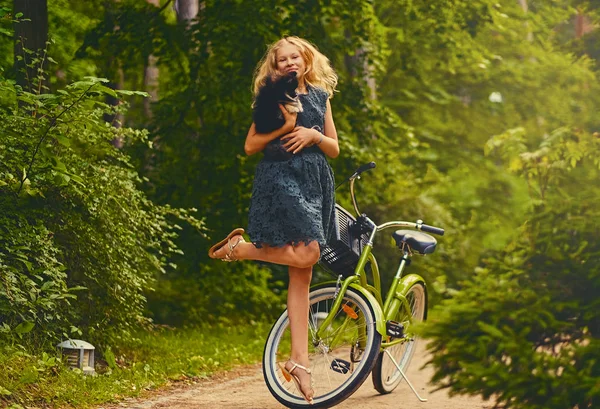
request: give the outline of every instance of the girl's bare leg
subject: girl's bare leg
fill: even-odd
[[[295,246],[289,245],[278,247],[264,246],[258,249],[251,243],[244,242],[242,236],[234,236],[231,240],[232,244],[242,240],[235,247],[231,256],[235,259],[242,260],[256,260],[285,265],[289,265],[289,282],[287,303],[291,334],[292,350],[290,358],[297,363],[308,368],[310,364],[308,354],[308,326],[309,304],[309,289],[312,276],[312,266],[317,263],[320,253],[319,244],[314,240],[307,245],[301,244]],[[314,391],[311,390],[310,375],[302,369],[298,368],[292,373],[299,378],[302,391],[308,399],[312,398]],[[215,252],[216,258],[223,258],[229,251],[228,244]],[[285,364],[288,370],[292,368],[293,364],[289,362]]]
[[[289,285],[288,290],[287,305],[291,334],[291,360],[308,368],[310,367],[308,352],[308,327],[309,305],[309,290],[312,274],[312,267],[301,268],[289,266]],[[298,368],[292,372],[299,378],[302,391],[308,399],[312,398],[314,391],[311,390],[311,386],[310,375],[300,368]],[[285,364],[288,370],[292,368],[293,364],[289,362]]]
[[[237,244],[238,240],[242,240],[234,249],[232,257],[239,260],[255,260],[296,267],[304,268],[311,267],[317,263],[320,253],[319,246],[316,241],[312,241],[308,245],[301,243],[295,246],[290,245],[286,245],[282,247],[276,247],[264,246],[260,248],[256,248],[253,244],[243,241],[243,237],[239,235],[231,238],[231,243]],[[215,258],[222,258],[230,251],[227,244],[215,252]]]

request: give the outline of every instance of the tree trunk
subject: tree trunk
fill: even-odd
[[[124,89],[125,76],[120,61],[110,54],[106,60],[106,64],[103,70],[110,83],[105,84],[112,89]],[[118,2],[121,0],[105,0],[104,4],[105,12],[104,18],[107,24],[113,24],[115,32],[121,29],[115,20],[115,17],[112,12],[113,8],[113,2]],[[124,125],[125,119],[123,114],[119,113],[115,114],[104,114],[104,120],[113,126],[119,128]],[[119,105],[121,99],[109,96],[108,96],[106,98],[106,103],[113,106]],[[112,145],[119,149],[123,147],[124,141],[118,137],[112,140]]]
[[[48,35],[48,13],[47,0],[13,0],[13,11],[15,16],[18,13],[23,13],[23,18],[31,21],[24,21],[14,24],[15,33],[14,56],[14,66],[16,73],[17,83],[30,92],[42,92],[42,87],[47,85],[47,80],[44,79],[44,74],[47,66],[47,62],[44,57]],[[40,59],[39,63],[36,63],[34,67],[26,67],[26,64],[30,64],[33,59]],[[33,54],[28,54],[24,49],[30,50],[34,52]],[[42,68],[44,73],[38,73],[38,68]]]
[[[583,9],[578,8],[576,17],[575,18],[575,34],[578,39],[582,37],[586,34],[594,30],[594,26],[589,17],[585,15]]]
[[[152,118],[151,103],[157,101],[158,96],[159,74],[159,69],[157,66],[157,57],[151,54],[147,57],[147,62],[144,68],[144,90],[149,93],[150,97],[144,99],[144,113],[147,118]],[[157,7],[160,7],[160,0],[147,0],[147,2]]]
[[[366,56],[367,52],[364,47],[356,49],[353,56],[347,54],[344,56],[346,67],[351,76],[355,78],[360,75],[363,82],[367,85],[369,92],[367,98],[374,101],[377,97],[376,92],[377,84],[373,74],[373,67],[369,65],[368,60]],[[375,133],[369,124],[366,134],[370,135],[371,139],[377,139]],[[347,30],[344,36],[349,40],[350,38],[350,34]]]
[[[529,22],[524,22],[525,26],[527,30],[527,41],[532,42],[533,40],[533,34],[529,26]],[[529,13],[528,12],[528,5],[527,0],[518,0],[519,3],[521,7],[525,14]]]
[[[188,22],[196,17],[199,11],[199,0],[175,0],[175,8],[177,15],[177,19],[179,23]]]

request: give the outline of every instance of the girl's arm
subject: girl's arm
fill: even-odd
[[[325,114],[324,123],[324,137],[320,143],[318,142],[322,138],[319,134],[319,139],[315,141],[319,147],[328,157],[335,158],[339,155],[340,151],[338,141],[337,133],[333,118],[332,113],[331,105],[329,100],[327,100],[326,110]]]
[[[250,156],[263,150],[269,142],[293,130],[297,119],[297,113],[291,114],[280,104],[280,108],[283,114],[285,121],[284,125],[280,128],[273,131],[267,134],[261,134],[256,132],[254,121],[248,132],[244,147],[245,153]]]
[[[315,129],[302,127],[297,127],[291,132],[283,137],[282,140],[286,141],[283,145],[287,150],[295,154],[299,152],[306,147],[311,146],[316,144],[328,157],[335,158],[339,155],[339,148],[336,128],[333,120],[331,108],[329,100],[327,100],[324,121],[324,129],[322,133]]]

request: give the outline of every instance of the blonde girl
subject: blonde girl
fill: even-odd
[[[319,259],[321,246],[325,245],[333,222],[335,201],[333,172],[326,159],[339,156],[339,146],[330,103],[337,84],[337,77],[328,60],[314,45],[299,37],[292,36],[281,39],[270,46],[257,68],[253,85],[254,96],[268,78],[295,72],[299,83],[297,91],[304,111],[292,115],[280,106],[286,123],[280,128],[268,134],[256,133],[254,122],[250,127],[245,142],[245,151],[249,156],[262,151],[263,156],[256,169],[249,212],[248,232],[251,242],[246,242],[243,237],[244,229],[236,228],[223,240],[209,249],[209,256],[223,261],[258,260],[289,266],[289,280],[287,304],[292,344],[290,359],[280,366],[287,381],[293,381],[306,400],[311,404],[315,393],[312,385],[308,349],[308,330],[309,288],[313,267]]]

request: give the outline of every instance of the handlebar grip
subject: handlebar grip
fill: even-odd
[[[366,171],[376,167],[376,166],[375,162],[372,161],[368,163],[360,166],[356,171],[355,174],[359,175],[360,174]]]
[[[438,227],[422,224],[420,228],[421,231],[423,231],[434,234],[442,236],[444,235],[445,231],[444,229]]]

